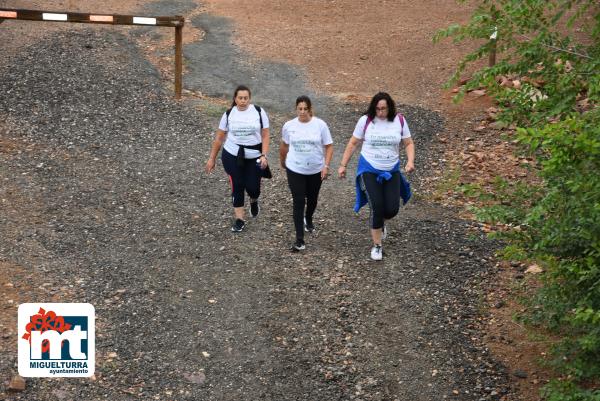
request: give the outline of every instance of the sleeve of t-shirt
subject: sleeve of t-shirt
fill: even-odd
[[[367,119],[367,115],[363,115],[358,121],[355,127],[353,134],[353,136],[359,139],[364,139],[364,132]]]
[[[322,144],[324,145],[328,145],[333,143],[331,134],[329,129],[327,125],[324,121],[322,121],[321,134]]]
[[[404,119],[404,122],[401,134],[401,137],[402,139],[411,137],[410,129],[409,128],[406,119]]]
[[[228,131],[227,120],[227,114],[223,112],[223,116],[221,118],[218,129],[223,131],[226,132]]]
[[[286,122],[282,128],[282,141],[285,143],[289,145],[289,135],[288,130],[289,122]]]
[[[267,114],[263,108],[261,108],[261,116],[263,124],[263,129],[268,128],[269,128],[269,119]]]

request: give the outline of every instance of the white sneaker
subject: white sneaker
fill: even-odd
[[[371,250],[371,259],[376,261],[381,260],[382,260],[382,249],[381,245],[375,245]]]
[[[384,240],[386,239],[388,234],[387,227],[384,225],[382,229],[382,234],[381,239]]]

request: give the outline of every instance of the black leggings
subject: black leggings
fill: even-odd
[[[320,172],[312,175],[307,175],[296,173],[286,168],[289,187],[291,191],[293,200],[293,217],[296,233],[296,237],[299,241],[304,239],[304,227],[303,220],[305,216],[309,223],[312,223],[312,218],[317,205],[318,197],[322,181]],[[305,210],[306,203],[306,212]]]
[[[370,215],[370,227],[374,229],[381,229],[384,224],[384,219],[390,219],[397,215],[400,207],[400,172],[393,172],[390,180],[385,181],[378,183],[376,179],[378,175],[371,173],[363,173],[360,177],[360,187],[366,193],[371,212]]]
[[[251,199],[257,199],[260,194],[260,186],[261,176],[256,162],[257,158],[245,159],[244,166],[237,166],[237,157],[223,149],[222,154],[222,161],[225,171],[229,175],[232,192],[232,197],[233,207],[244,207],[244,191],[246,191]]]

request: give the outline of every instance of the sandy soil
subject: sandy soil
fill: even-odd
[[[468,49],[466,45],[457,46],[447,43],[433,45],[431,38],[435,32],[452,22],[464,22],[469,14],[469,8],[458,4],[453,0],[431,1],[385,1],[374,3],[355,1],[303,1],[292,4],[283,1],[261,0],[250,2],[240,2],[232,0],[218,1],[208,1],[208,9],[220,15],[231,16],[237,23],[235,33],[236,42],[260,57],[285,61],[305,67],[315,90],[340,96],[353,95],[371,96],[378,90],[388,91],[401,103],[426,106],[434,109],[440,107],[440,88],[459,59]]]

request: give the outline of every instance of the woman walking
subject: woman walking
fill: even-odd
[[[380,91],[372,99],[366,114],[359,119],[352,135],[345,149],[338,172],[340,178],[344,178],[346,174],[346,167],[358,145],[362,143],[356,176],[356,185],[357,195],[354,211],[358,212],[361,207],[368,203],[370,208],[370,229],[373,246],[371,250],[371,260],[382,260],[383,253],[382,246],[382,239],[386,236],[385,221],[396,216],[399,210],[401,196],[405,204],[411,194],[406,192],[408,185],[401,174],[400,169],[399,144],[403,143],[407,156],[407,161],[404,169],[408,173],[414,171],[415,148],[408,125],[403,116],[397,113],[395,103],[389,94]]]
[[[217,155],[223,145],[222,158],[224,168],[230,179],[233,206],[234,210],[234,220],[231,230],[235,232],[242,232],[245,226],[245,191],[250,199],[250,212],[252,217],[258,217],[260,210],[258,200],[260,193],[261,178],[268,167],[267,155],[269,150],[269,121],[266,112],[258,106],[250,104],[251,94],[250,89],[240,84],[234,92],[232,106],[222,116],[205,168],[208,174],[214,169]]]
[[[289,186],[293,200],[293,219],[295,227],[296,238],[291,250],[297,252],[305,249],[304,232],[313,232],[315,228],[313,221],[313,215],[316,209],[322,181],[328,178],[329,172],[329,166],[333,153],[332,139],[327,123],[313,115],[312,104],[310,98],[306,96],[301,96],[296,99],[296,109],[297,117],[285,123],[282,129],[282,141],[280,147],[280,165],[286,170]]]

